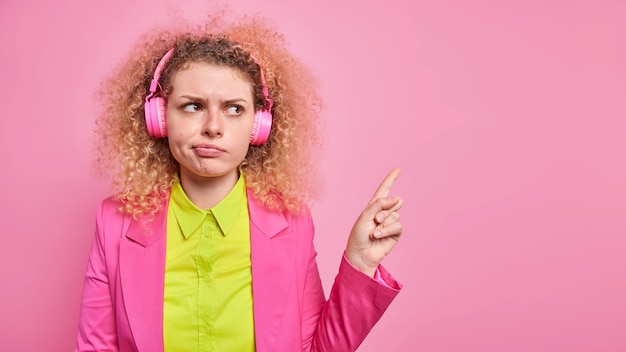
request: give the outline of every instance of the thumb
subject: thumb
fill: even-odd
[[[400,202],[400,198],[398,195],[393,197],[382,197],[377,199],[368,205],[361,214],[361,218],[364,220],[374,220],[375,216],[380,212],[384,210],[388,210],[393,208],[395,206]]]

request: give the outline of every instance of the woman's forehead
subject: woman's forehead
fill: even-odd
[[[185,90],[194,90],[199,93],[216,89],[224,90],[226,92],[252,94],[253,90],[253,84],[247,75],[237,68],[230,67],[225,65],[219,65],[203,62],[193,62],[173,74],[171,81],[171,92]]]
[[[239,67],[231,66],[226,64],[216,63],[208,61],[191,60],[184,63],[171,74],[171,81],[182,72],[191,71],[205,70],[224,71],[224,72],[229,71],[234,79],[244,81],[251,85],[254,85],[254,82],[248,73],[243,71]]]

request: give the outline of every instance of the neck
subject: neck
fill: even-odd
[[[223,176],[213,177],[199,177],[196,175],[190,175],[187,173],[181,172],[180,179],[181,185],[187,196],[191,201],[195,205],[200,209],[209,209],[215,207],[233,188],[238,180],[238,173],[231,173]]]

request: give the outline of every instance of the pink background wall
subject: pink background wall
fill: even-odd
[[[313,209],[318,231],[319,263],[325,286],[330,287],[350,226],[380,180],[391,167],[400,166],[404,171],[393,192],[404,196],[403,221],[405,233],[400,244],[384,263],[406,286],[359,351],[626,351],[626,4],[622,1],[348,1],[232,0],[231,7],[241,13],[262,13],[275,20],[296,54],[302,57],[318,75],[325,101],[324,191]],[[154,23],[168,22],[168,13],[175,12],[193,19],[205,7],[203,1],[41,1],[34,6],[29,2],[6,0],[0,4],[0,151],[1,179],[0,294],[0,351],[68,351],[73,347],[84,271],[93,231],[96,204],[108,194],[108,184],[92,172],[93,95],[97,85],[138,36]]]

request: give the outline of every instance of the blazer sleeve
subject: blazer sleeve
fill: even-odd
[[[107,241],[104,229],[105,225],[104,220],[107,214],[107,204],[112,207],[111,201],[105,201],[100,204],[97,214],[95,237],[92,243],[84,284],[78,330],[77,343],[74,351],[118,351],[112,290],[115,272],[111,276],[107,267],[107,259],[109,255],[114,257],[117,253],[108,253],[107,248],[112,246]]]
[[[307,276],[305,291],[305,304],[303,308],[303,351],[318,352],[326,351],[341,352],[351,352],[356,350],[399,292],[402,286],[380,265],[378,270],[383,283],[366,275],[356,268],[343,256],[333,285],[328,300],[325,300],[315,258],[317,254],[312,250]]]

